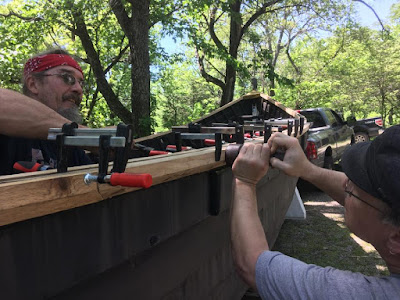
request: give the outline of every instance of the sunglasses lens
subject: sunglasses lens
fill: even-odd
[[[69,74],[63,74],[62,77],[65,83],[72,86],[73,85],[74,85],[76,81],[75,77]]]
[[[73,75],[69,74],[61,74],[61,76],[66,84],[71,85],[71,86],[75,84],[77,80]],[[83,89],[84,86],[84,81],[78,81],[78,82]]]

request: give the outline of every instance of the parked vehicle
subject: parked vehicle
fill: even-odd
[[[383,121],[381,116],[366,119],[356,120],[354,116],[347,118],[348,124],[353,128],[355,135],[355,143],[363,142],[368,141],[373,137],[380,135],[384,130],[383,125]]]
[[[306,117],[308,122],[312,123],[312,124],[308,133],[307,146],[305,152],[308,159],[314,164],[321,167],[332,169],[334,163],[339,161],[346,148],[353,144],[355,140],[353,129],[333,110],[328,108],[313,108],[309,109],[300,110],[299,113]]]

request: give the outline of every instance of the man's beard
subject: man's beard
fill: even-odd
[[[59,109],[57,112],[62,116],[66,118],[72,122],[76,122],[78,124],[82,124],[83,120],[83,119],[78,107],[77,106],[73,106],[75,107],[65,108]]]

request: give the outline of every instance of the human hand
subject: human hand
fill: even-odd
[[[281,170],[290,176],[299,177],[309,170],[311,164],[306,157],[303,150],[300,145],[297,139],[286,135],[281,133],[274,133],[267,142],[269,146],[272,154],[275,153],[278,148],[283,148],[285,151],[285,155],[283,160],[273,157],[270,160],[271,166],[280,170]]]
[[[269,167],[270,151],[270,147],[266,144],[259,144],[245,143],[242,148],[232,167],[233,173],[236,178],[241,181],[252,185],[256,185],[259,180],[267,173]]]

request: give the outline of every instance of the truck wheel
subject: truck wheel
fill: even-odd
[[[367,133],[362,132],[359,132],[355,133],[355,143],[364,142],[369,141],[369,137]]]
[[[333,169],[333,166],[334,164],[332,156],[325,156],[324,161],[323,168],[331,170]]]

